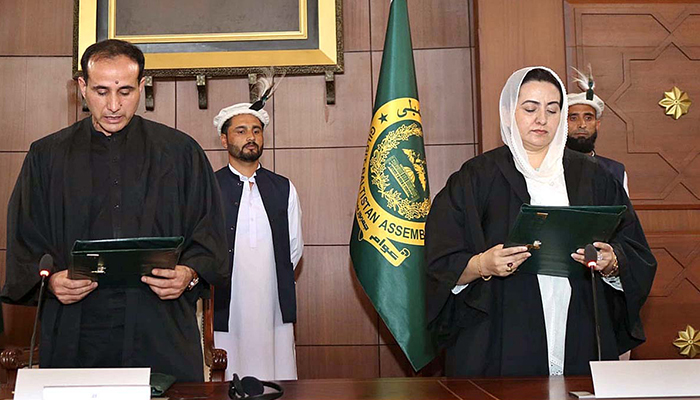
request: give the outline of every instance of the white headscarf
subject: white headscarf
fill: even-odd
[[[507,81],[501,93],[500,100],[500,124],[502,140],[509,148],[513,156],[517,170],[527,179],[535,181],[539,183],[548,184],[563,177],[563,155],[567,137],[567,125],[568,105],[566,91],[564,85],[556,73],[548,68],[541,66],[522,68],[513,73]],[[522,81],[527,73],[534,69],[542,69],[547,71],[555,77],[560,86],[562,94],[562,104],[559,124],[544,160],[539,169],[535,169],[531,166],[520,135],[515,118],[515,112],[518,105],[518,96]]]

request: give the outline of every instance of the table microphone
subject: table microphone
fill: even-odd
[[[35,343],[35,338],[40,314],[46,278],[48,277],[53,266],[53,257],[48,254],[44,254],[40,260],[39,266],[40,268],[39,274],[41,277],[41,281],[36,314],[30,344],[29,364],[29,368],[32,368],[33,362],[33,355]]]
[[[585,246],[584,253],[586,266],[590,268],[591,273],[592,293],[593,297],[594,315],[597,347],[598,361],[602,361],[601,353],[601,349],[600,328],[597,296],[596,285],[595,268],[597,265],[597,258],[598,254],[596,248],[592,244],[588,244]]]

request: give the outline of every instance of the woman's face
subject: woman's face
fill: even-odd
[[[519,93],[515,114],[516,123],[525,149],[529,152],[539,152],[547,149],[554,138],[560,121],[561,108],[559,104],[561,100],[559,90],[552,83],[540,81],[529,81],[521,86]]]

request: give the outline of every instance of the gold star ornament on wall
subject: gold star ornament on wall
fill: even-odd
[[[673,343],[677,347],[680,349],[680,354],[689,358],[693,358],[700,353],[700,331],[696,331],[692,326],[688,325],[684,331],[679,331],[678,334],[679,335]]]
[[[687,113],[691,103],[691,101],[686,92],[683,92],[678,88],[674,86],[670,92],[664,92],[664,98],[659,103],[660,106],[665,107],[667,115],[671,115],[674,119],[678,120],[683,115]]]

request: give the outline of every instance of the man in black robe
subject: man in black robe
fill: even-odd
[[[201,147],[184,133],[134,115],[143,89],[144,56],[136,46],[117,40],[108,40],[89,46],[81,61],[84,76],[78,80],[92,116],[33,143],[27,155],[9,203],[6,283],[0,295],[3,301],[16,304],[37,305],[39,283],[39,259],[46,253],[53,257],[55,268],[48,280],[48,290],[41,318],[40,367],[68,368],[75,367],[151,367],[152,372],[168,373],[183,381],[203,381],[203,370],[200,336],[195,315],[195,303],[199,297],[208,295],[208,285],[226,283],[230,279],[226,261],[227,248],[220,194],[213,171]],[[133,289],[100,287],[96,282],[68,279],[66,270],[71,262],[71,249],[75,240],[182,235],[185,240],[178,264],[173,270],[155,269],[152,277],[143,277],[141,286]]]

